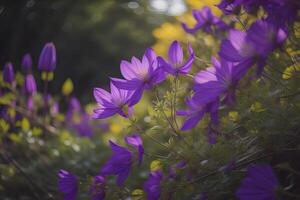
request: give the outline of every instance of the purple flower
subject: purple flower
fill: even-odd
[[[224,95],[224,100],[228,105],[232,105],[235,101],[235,90],[240,80],[244,76],[248,69],[247,65],[234,65],[234,63],[221,59],[220,63],[216,58],[212,57],[213,67],[210,67],[205,70],[198,73],[195,77],[195,84],[194,88],[195,92],[193,99],[197,101],[200,104],[204,105],[210,102],[215,101],[215,99],[221,97],[221,95]]]
[[[105,178],[103,176],[99,175],[93,178],[93,180],[92,184],[90,188],[90,195],[92,200],[103,200],[105,197]]]
[[[27,74],[25,78],[25,91],[27,94],[32,95],[36,93],[37,89],[36,82],[34,76],[31,74]]]
[[[95,108],[93,117],[96,119],[101,119],[110,117],[116,114],[118,114],[126,118],[128,118],[132,113],[132,109],[131,105],[128,105],[132,95],[132,92],[127,90],[120,89],[118,88],[111,82],[110,86],[111,92],[110,94],[106,91],[100,88],[94,88],[94,96],[99,106],[100,107],[96,109]]]
[[[264,200],[268,199],[269,200],[273,200],[277,199],[276,194],[276,190],[279,186],[279,183],[270,165],[260,164],[258,165],[250,166],[248,169],[248,173],[247,177],[243,180],[239,188],[236,193],[236,195],[239,199],[244,200]]]
[[[188,28],[186,24],[182,22],[182,26],[184,30],[188,33],[193,33],[200,29],[207,33],[212,33],[215,28],[217,31],[227,29],[228,27],[221,19],[213,15],[209,7],[205,6],[201,11],[197,10],[193,10],[192,12],[194,17],[197,22],[195,26],[192,28]]]
[[[61,192],[65,194],[64,199],[65,200],[75,200],[77,193],[78,188],[77,187],[77,180],[76,176],[75,176],[69,172],[61,169],[58,174],[59,178],[58,185],[60,193]]]
[[[221,49],[219,55],[223,58],[229,61],[234,62],[238,62],[243,63],[244,67],[250,67],[251,65],[256,63],[258,68],[258,75],[262,72],[264,66],[268,55],[277,47],[281,46],[287,37],[287,33],[283,29],[277,28],[272,24],[262,20],[259,20],[252,24],[247,33],[241,31],[235,30],[230,30],[228,37],[228,39],[224,40],[221,45]]]
[[[111,157],[104,165],[101,169],[100,174],[105,176],[108,175],[114,175],[118,176],[116,182],[118,186],[122,186],[124,182],[127,178],[129,175],[132,166],[133,160],[133,156],[131,152],[126,148],[118,145],[111,141],[109,141],[113,154]]]
[[[39,59],[38,65],[38,69],[42,71],[51,72],[55,69],[56,65],[56,49],[53,43],[46,43],[41,52]]]
[[[23,71],[27,72],[27,73],[31,71],[32,65],[32,59],[30,54],[28,53],[24,55],[22,59],[21,68],[22,66]]]
[[[169,48],[168,57],[169,57],[168,61],[165,61],[162,57],[158,57],[158,60],[159,64],[166,72],[175,76],[177,76],[180,74],[186,74],[191,70],[193,62],[194,62],[194,53],[191,45],[188,46],[189,53],[190,55],[187,61],[185,62],[184,63],[183,56],[183,50],[179,42],[178,41],[174,41],[170,46]]]
[[[144,183],[144,190],[146,193],[147,200],[158,200],[161,194],[161,185],[160,185],[163,178],[163,176],[162,172],[158,170],[159,171],[150,172],[148,180]]]
[[[188,109],[186,110],[181,110],[177,111],[177,115],[182,116],[186,116],[187,118],[185,122],[183,124],[181,128],[181,130],[188,130],[194,128],[203,117],[206,113],[210,113],[211,118],[214,123],[218,123],[218,114],[219,100],[217,99],[214,101],[210,103],[206,104],[200,104],[196,101],[192,99],[188,99],[187,101],[186,99],[186,103],[188,107]]]
[[[3,80],[7,83],[12,84],[15,80],[14,71],[12,63],[8,62],[10,63],[6,63],[4,67],[3,74]]]
[[[126,79],[111,78],[112,81],[118,88],[126,90],[134,91],[131,100],[130,98],[129,106],[135,105],[141,98],[144,90],[150,90],[154,85],[158,84],[164,80],[165,80],[165,74],[162,68],[158,67],[158,63],[154,51],[150,48],[148,48],[145,53],[141,61],[138,58],[134,57],[131,59],[131,63],[126,61],[122,61],[120,67],[122,75]]]
[[[138,162],[139,166],[141,164],[144,152],[143,143],[141,138],[138,134],[135,134],[125,137],[125,140],[127,144],[133,146],[138,152]]]

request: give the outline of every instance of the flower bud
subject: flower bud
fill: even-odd
[[[56,65],[56,51],[55,47],[53,43],[46,43],[42,50],[42,51],[39,58],[38,69],[42,71],[52,72],[55,69]]]
[[[29,95],[33,95],[36,91],[37,89],[36,85],[36,82],[33,75],[32,74],[28,74],[25,79],[25,89],[26,93],[31,94]]]
[[[13,67],[12,63],[8,62],[10,63],[6,63],[4,67],[3,74],[3,80],[8,83],[12,84],[13,83],[15,79]]]
[[[28,53],[23,56],[21,66],[24,72],[30,72],[32,67],[32,59],[30,54]]]

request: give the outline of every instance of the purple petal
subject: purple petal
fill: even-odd
[[[127,80],[116,78],[110,78],[112,83],[118,88],[126,90],[135,90],[139,87],[141,86],[142,82],[138,79]]]
[[[121,61],[120,67],[121,73],[125,79],[129,80],[132,79],[137,78],[138,76],[134,70],[134,67],[131,66],[131,63],[128,62],[124,60],[125,61]]]
[[[110,117],[117,113],[120,110],[116,108],[112,109],[114,108],[96,108],[98,109],[94,109],[94,111],[93,118],[96,119],[102,119]]]
[[[174,41],[170,46],[168,54],[170,62],[174,65],[180,65],[183,61],[183,51],[181,46],[178,41]]]
[[[184,123],[181,128],[182,131],[188,130],[194,128],[202,118],[204,116],[205,112],[203,111],[199,112],[197,115],[190,117],[188,117],[188,118]]]

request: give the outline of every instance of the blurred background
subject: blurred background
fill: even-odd
[[[174,16],[178,16],[185,12],[187,8],[183,0],[0,0],[0,65],[3,66],[6,62],[11,61],[14,65],[14,69],[20,69],[20,65],[22,57],[25,53],[30,53],[33,58],[34,68],[36,69],[40,51],[45,43],[51,41],[55,43],[57,50],[58,63],[55,72],[55,79],[51,84],[50,90],[54,93],[58,92],[65,79],[70,78],[73,80],[75,88],[75,95],[79,97],[84,103],[92,100],[92,91],[93,87],[106,87],[109,82],[109,76],[119,76],[119,64],[122,59],[130,59],[131,56],[141,56],[146,48],[154,45],[155,41],[153,34],[154,28],[159,26],[164,22],[174,20]]]

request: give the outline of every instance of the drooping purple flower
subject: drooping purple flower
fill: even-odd
[[[78,188],[77,187],[77,180],[76,176],[69,172],[61,169],[58,174],[59,179],[58,183],[58,187],[60,192],[64,193],[64,200],[75,200],[76,198]]]
[[[188,46],[189,56],[189,58],[184,63],[183,54],[183,50],[179,42],[177,41],[173,41],[169,48],[168,57],[168,61],[165,60],[161,57],[157,57],[159,65],[160,66],[168,73],[172,75],[177,76],[180,74],[186,74],[191,70],[193,62],[194,62],[194,52],[191,45]]]
[[[258,165],[251,166],[248,168],[248,172],[247,176],[242,182],[239,188],[236,193],[236,197],[237,197],[241,200],[264,200],[268,199],[269,200],[273,200],[277,199],[276,194],[276,190],[279,186],[279,184],[278,180],[273,171],[270,165],[262,164],[256,164]]]
[[[23,71],[27,73],[31,71],[32,67],[32,59],[30,54],[28,53],[24,55],[22,59],[21,68],[22,66]]]
[[[126,180],[130,173],[133,161],[133,156],[131,152],[126,148],[118,145],[111,141],[109,141],[113,154],[100,170],[100,174],[104,176],[109,175],[113,175],[117,176],[117,178],[116,182],[118,186],[122,186],[125,180]]]
[[[228,26],[219,18],[213,15],[209,7],[205,6],[202,10],[193,10],[192,12],[194,17],[197,22],[195,26],[192,28],[186,27],[188,26],[184,23],[182,23],[182,26],[184,30],[188,33],[193,33],[200,29],[207,33],[212,33],[214,29],[217,31],[224,30],[228,28]]]
[[[218,123],[218,114],[219,100],[218,98],[213,101],[207,104],[200,104],[196,101],[192,99],[187,99],[186,102],[188,109],[186,110],[178,110],[176,114],[180,116],[185,116],[187,117],[181,128],[181,130],[188,130],[194,128],[203,117],[206,113],[210,113],[211,119],[214,123]]]
[[[160,198],[161,192],[161,182],[163,178],[163,176],[162,172],[158,170],[159,171],[150,172],[148,179],[144,184],[144,191],[146,192],[146,196],[147,200],[157,200]]]
[[[103,200],[105,197],[105,178],[103,176],[99,175],[98,175],[94,177],[93,180],[92,184],[90,188],[90,196],[92,200]]]
[[[34,76],[31,74],[27,74],[25,78],[25,91],[27,94],[32,95],[36,93],[37,89],[36,82]]]
[[[248,69],[247,65],[236,64],[227,61],[221,58],[221,63],[216,58],[212,57],[213,67],[210,67],[205,70],[198,73],[195,77],[195,84],[194,88],[195,92],[193,99],[203,105],[213,101],[217,98],[223,97],[224,95],[224,100],[228,105],[232,105],[235,101],[235,90],[238,84],[241,79],[246,73]]]
[[[259,75],[262,71],[264,66],[268,55],[276,48],[282,45],[287,37],[286,31],[280,28],[276,28],[274,25],[263,20],[259,20],[252,24],[247,33],[237,30],[230,30],[229,33],[228,38],[222,42],[220,51],[219,53],[220,57],[232,62],[238,62],[243,63],[244,67],[250,66],[253,64],[257,64],[258,70]]]
[[[122,61],[120,67],[122,74],[125,79],[111,78],[112,81],[118,88],[126,90],[134,91],[129,103],[129,106],[132,106],[139,102],[141,98],[144,91],[151,89],[154,85],[158,84],[164,80],[165,80],[165,74],[162,68],[158,66],[158,63],[154,51],[150,48],[148,48],[145,53],[141,61],[138,58],[134,57],[131,59],[131,63],[126,61]]]
[[[132,91],[117,88],[111,81],[110,87],[111,91],[111,94],[106,91],[100,88],[94,88],[94,96],[99,106],[99,108],[94,109],[94,113],[93,117],[96,119],[101,119],[110,117],[116,114],[118,114],[122,116],[123,117],[128,118],[132,113],[132,108],[130,104],[129,106],[129,102],[132,96]]]
[[[12,63],[8,62],[10,63],[6,63],[3,70],[3,80],[7,83],[12,84],[15,80],[14,71]]]
[[[55,69],[56,65],[56,49],[54,43],[50,42],[52,43],[46,43],[41,52],[39,59],[38,65],[38,69],[42,71],[51,72]]]
[[[127,144],[133,146],[138,152],[138,164],[140,165],[142,161],[144,153],[143,143],[141,138],[138,134],[135,134],[125,137],[125,140]]]

